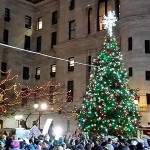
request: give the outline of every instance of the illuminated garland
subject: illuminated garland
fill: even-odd
[[[0,85],[0,116],[7,116],[10,114],[12,114],[17,111],[21,108],[21,103],[24,103],[24,100],[30,102],[36,103],[37,102],[46,102],[49,106],[50,107],[49,111],[57,112],[57,113],[61,114],[65,114],[66,117],[74,116],[74,108],[73,106],[73,111],[68,112],[68,108],[70,108],[70,104],[73,102],[64,102],[66,101],[69,94],[69,92],[61,92],[60,89],[60,84],[52,84],[50,81],[44,84],[41,85],[43,86],[37,86],[30,88],[32,87],[22,85],[18,83],[14,83],[18,76],[16,75],[12,77],[11,76],[11,70],[4,72],[0,70],[1,73],[6,74],[6,76],[1,78]],[[25,107],[31,110],[33,110],[33,106],[31,106],[27,104]]]

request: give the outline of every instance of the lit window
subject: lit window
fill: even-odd
[[[38,79],[39,81],[40,77],[41,70],[39,66],[37,69],[36,67],[36,74],[35,77],[37,81]]]
[[[73,71],[74,69],[74,57],[72,57],[67,60],[69,60],[68,63],[68,71]]]
[[[38,20],[38,25],[37,26],[38,30],[42,29],[42,17],[39,17]]]
[[[51,77],[55,77],[56,73],[56,64],[52,64],[54,65],[51,65],[51,70],[50,75]]]

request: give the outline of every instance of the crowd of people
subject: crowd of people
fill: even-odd
[[[148,150],[148,148],[150,145],[150,140],[146,140],[146,143],[144,143],[136,139],[128,140],[126,140],[120,136],[114,139],[110,138],[91,139],[86,137],[81,134],[71,135],[62,137],[57,140],[53,137],[46,135],[48,136],[42,136],[42,135],[37,138],[33,138],[35,137],[21,139],[16,137],[15,132],[10,132],[8,136],[6,132],[2,132],[4,133],[0,135],[0,150],[70,150],[68,149],[73,150]]]

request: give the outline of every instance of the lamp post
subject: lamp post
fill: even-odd
[[[24,119],[23,118],[23,115],[15,115],[15,118],[18,123],[18,129],[20,126],[20,120]]]
[[[43,112],[43,111],[47,109],[47,104],[45,103],[36,104],[38,103],[34,104],[34,107],[37,111],[38,109],[39,114],[38,119],[38,126],[40,130],[40,122],[41,116]]]

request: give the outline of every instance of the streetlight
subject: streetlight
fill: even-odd
[[[15,115],[15,118],[18,123],[18,129],[20,125],[20,120],[24,119],[23,118],[23,115]]]
[[[39,114],[38,119],[38,126],[40,130],[40,122],[41,116],[43,112],[43,111],[47,109],[47,104],[46,103],[36,104],[38,103],[34,104],[34,107],[37,111],[38,109]]]

